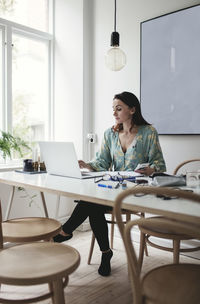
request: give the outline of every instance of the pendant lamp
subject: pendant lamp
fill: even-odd
[[[105,58],[105,63],[107,67],[108,68],[113,71],[118,71],[122,69],[125,66],[126,62],[126,56],[124,52],[119,48],[120,35],[119,34],[116,30],[116,0],[114,0],[114,32],[112,32],[111,37],[111,49],[108,50],[106,55]]]

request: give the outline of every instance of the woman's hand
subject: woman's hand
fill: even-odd
[[[82,169],[84,169],[84,168],[89,170],[90,171],[94,171],[92,167],[88,164],[83,161],[84,160],[79,160],[78,163],[79,163],[79,167]]]
[[[135,171],[135,172],[146,175],[147,176],[148,176],[154,173],[155,171],[155,169],[148,166],[149,167],[142,168],[144,169],[136,170]]]

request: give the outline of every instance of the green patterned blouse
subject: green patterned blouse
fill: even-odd
[[[89,163],[95,171],[108,171],[111,166],[113,171],[133,171],[139,163],[149,163],[151,167],[155,168],[155,171],[160,172],[166,171],[165,163],[159,142],[158,135],[156,129],[150,125],[143,125],[138,127],[138,132],[134,140],[132,145],[127,149],[126,153],[123,152],[120,142],[119,137],[119,133],[110,128],[105,131],[100,151],[98,152],[94,161],[89,162]]]

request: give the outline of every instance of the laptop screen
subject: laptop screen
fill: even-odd
[[[81,174],[76,153],[73,142],[61,142],[49,141],[45,141],[43,142],[39,142],[41,157],[44,160],[46,167],[48,173],[56,175],[72,177],[81,178]]]
[[[41,158],[44,160],[47,172],[47,173],[55,175],[70,177],[77,178],[90,178],[98,176],[102,176],[105,172],[92,172],[84,173],[84,175],[83,176],[79,167],[78,161],[75,149],[73,142],[66,142],[44,141],[40,141],[39,143]]]

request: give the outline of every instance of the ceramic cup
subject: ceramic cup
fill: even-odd
[[[200,172],[187,172],[186,175],[186,183],[187,187],[196,188],[198,188],[200,185]]]

